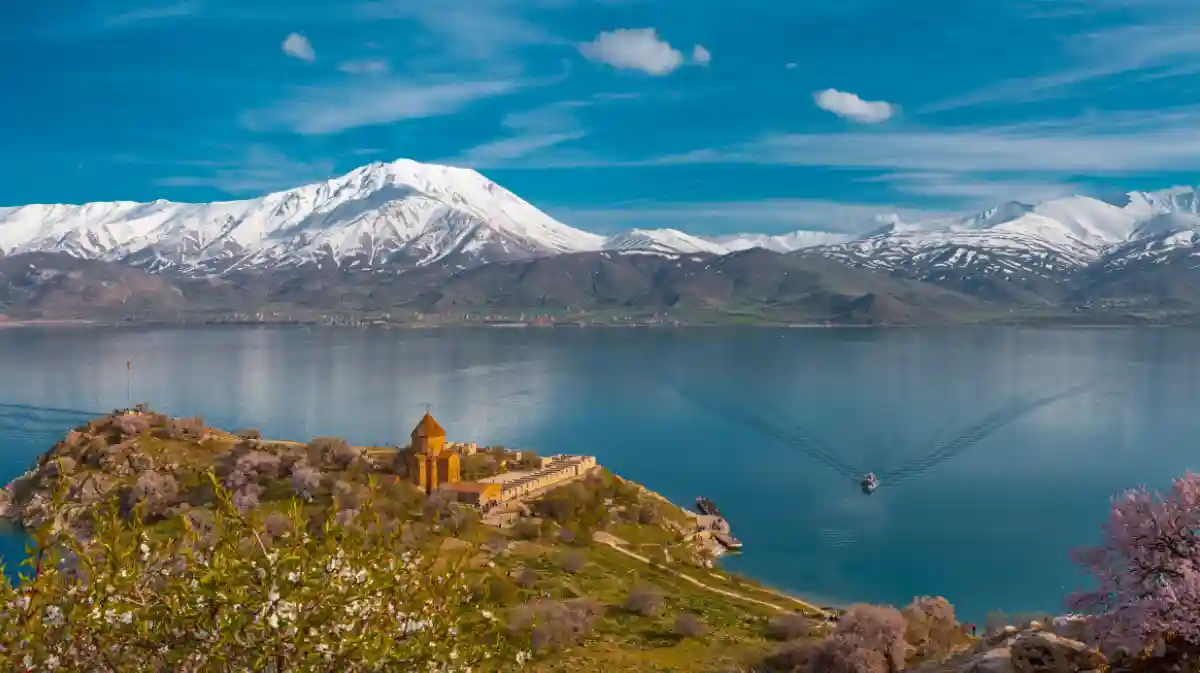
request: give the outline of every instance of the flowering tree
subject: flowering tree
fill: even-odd
[[[1132,653],[1148,654],[1152,649],[1200,649],[1200,476],[1189,472],[1175,481],[1166,495],[1141,488],[1129,491],[1114,500],[1100,546],[1075,552],[1076,559],[1096,582],[1095,590],[1075,594],[1068,601],[1071,608],[1086,613],[1091,628],[1108,650],[1125,649]]]
[[[902,614],[893,607],[862,604],[856,604],[849,607],[839,620],[834,632],[822,644],[814,664],[814,670],[832,673],[871,673],[901,670],[904,666],[906,645],[905,641],[906,623]]]
[[[182,527],[182,535],[146,526],[139,512],[124,521],[115,502],[103,509],[71,510],[58,501],[58,520],[90,516],[94,535],[78,540],[51,523],[38,532],[19,583],[0,582],[0,671],[54,670],[58,666],[87,671],[313,671],[467,671],[481,666],[498,671],[518,659],[490,613],[470,608],[471,596],[461,564],[407,550],[389,526],[381,526],[367,513],[345,527],[327,520],[320,531],[308,531],[300,502],[293,501],[287,513],[240,512],[214,475],[209,475],[219,499],[210,517],[178,516],[163,523]]]

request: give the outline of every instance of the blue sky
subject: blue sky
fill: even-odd
[[[404,157],[473,167],[569,224],[604,232],[635,226],[672,226],[698,233],[856,226],[871,212],[968,212],[1000,202],[1193,184],[1200,159],[1200,3],[1193,0],[841,0],[823,3],[764,0],[289,0],[61,0],[51,3],[1,3],[0,25],[0,204],[110,200],[215,200],[252,196],[329,177],[366,163]]]

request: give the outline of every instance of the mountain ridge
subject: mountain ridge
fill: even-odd
[[[188,204],[165,201],[35,205],[0,208],[0,260],[7,260],[1,302],[22,312],[61,314],[88,308],[84,297],[101,297],[105,310],[120,312],[144,292],[153,310],[248,310],[261,301],[331,310],[346,296],[365,307],[370,293],[380,293],[380,303],[417,312],[440,311],[460,300],[475,310],[498,307],[536,310],[561,299],[586,311],[668,312],[695,300],[688,310],[740,311],[748,306],[784,319],[841,320],[834,304],[845,299],[874,307],[891,306],[888,320],[915,316],[943,321],[944,303],[918,309],[895,282],[914,281],[986,304],[963,309],[972,316],[1017,310],[1200,312],[1200,212],[1198,190],[1181,186],[1155,192],[1129,192],[1117,202],[1077,195],[1033,204],[1006,202],[977,214],[910,221],[889,213],[872,217],[878,228],[860,235],[806,229],[779,235],[749,233],[703,237],[682,230],[636,228],[605,236],[565,225],[474,170],[402,160],[367,165],[331,179],[246,200]],[[851,269],[868,285],[867,276],[895,279],[871,299],[825,295],[818,309],[778,292],[797,263],[814,265],[819,258],[835,264],[821,266],[822,283],[839,284]],[[743,285],[727,288],[715,277],[748,257],[762,265],[758,278],[775,278],[774,285],[758,284],[742,271]],[[153,281],[105,268],[103,263],[140,270],[163,280]],[[87,266],[35,256],[56,254],[102,264]],[[621,290],[610,296],[590,277],[601,275]],[[920,301],[934,301],[935,291],[920,292]],[[480,288],[478,279],[491,277],[496,285]],[[68,279],[49,288],[47,278]],[[563,277],[548,281],[546,268]],[[30,274],[21,264],[43,269]]]

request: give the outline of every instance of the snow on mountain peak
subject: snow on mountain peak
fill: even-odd
[[[247,200],[202,204],[173,203],[161,200],[144,204],[127,202],[27,206],[0,210],[0,250],[7,252],[58,251],[84,257],[112,260],[131,260],[154,269],[173,268],[217,273],[240,268],[295,266],[327,257],[357,268],[372,267],[402,259],[422,265],[454,255],[469,263],[515,259],[601,248],[603,237],[564,225],[473,170],[403,160],[369,164],[332,179]]]

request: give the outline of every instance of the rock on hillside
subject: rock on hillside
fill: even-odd
[[[1020,631],[1010,626],[1000,633],[983,639],[974,647],[940,662],[928,662],[907,671],[911,673],[1095,673],[1108,670],[1108,662],[1105,656],[1093,647],[1067,636],[1082,637],[1080,626],[1075,620],[1063,618],[1046,627],[1035,622],[1026,630]]]

